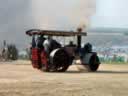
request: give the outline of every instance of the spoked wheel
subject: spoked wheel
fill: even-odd
[[[99,69],[100,62],[98,56],[95,54],[94,53],[90,59],[89,64],[89,68],[91,72],[93,72],[97,71],[98,67]]]
[[[42,66],[41,70],[45,72],[49,72],[49,68],[45,65],[42,65]]]
[[[54,50],[51,54],[50,62],[52,67],[50,69],[54,70],[54,72],[65,72],[68,68],[70,65],[69,56],[67,52],[63,49],[58,49]]]
[[[42,64],[41,69],[42,70],[46,72],[50,71],[49,70],[47,57],[46,53],[43,51],[41,53],[41,62],[42,63],[41,66]]]

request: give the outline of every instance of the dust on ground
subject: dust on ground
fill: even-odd
[[[30,62],[28,61],[17,61],[13,62],[0,62],[0,96],[128,96],[128,64],[113,65],[107,64],[101,64],[99,70],[96,72],[82,72],[77,69],[75,65],[71,66],[67,72],[61,73],[46,73],[32,68]]]

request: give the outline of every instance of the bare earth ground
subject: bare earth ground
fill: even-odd
[[[116,65],[102,64],[99,69],[98,72],[93,73],[89,72],[81,72],[77,70],[76,66],[71,66],[67,72],[63,73],[45,73],[35,69],[33,69],[28,61],[17,61],[13,62],[1,62],[0,65],[0,96],[128,96],[128,64],[122,65],[124,64]]]

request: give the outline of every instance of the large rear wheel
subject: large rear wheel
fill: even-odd
[[[43,51],[41,53],[41,66],[42,64],[41,69],[42,71],[47,72],[49,71],[48,62],[46,53]]]

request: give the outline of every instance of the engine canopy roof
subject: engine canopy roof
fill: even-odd
[[[68,31],[54,30],[44,30],[36,29],[33,29],[26,31],[26,34],[30,36],[35,35],[44,35],[57,36],[68,36],[66,37],[71,36],[87,36],[87,33],[85,32],[80,32]]]

